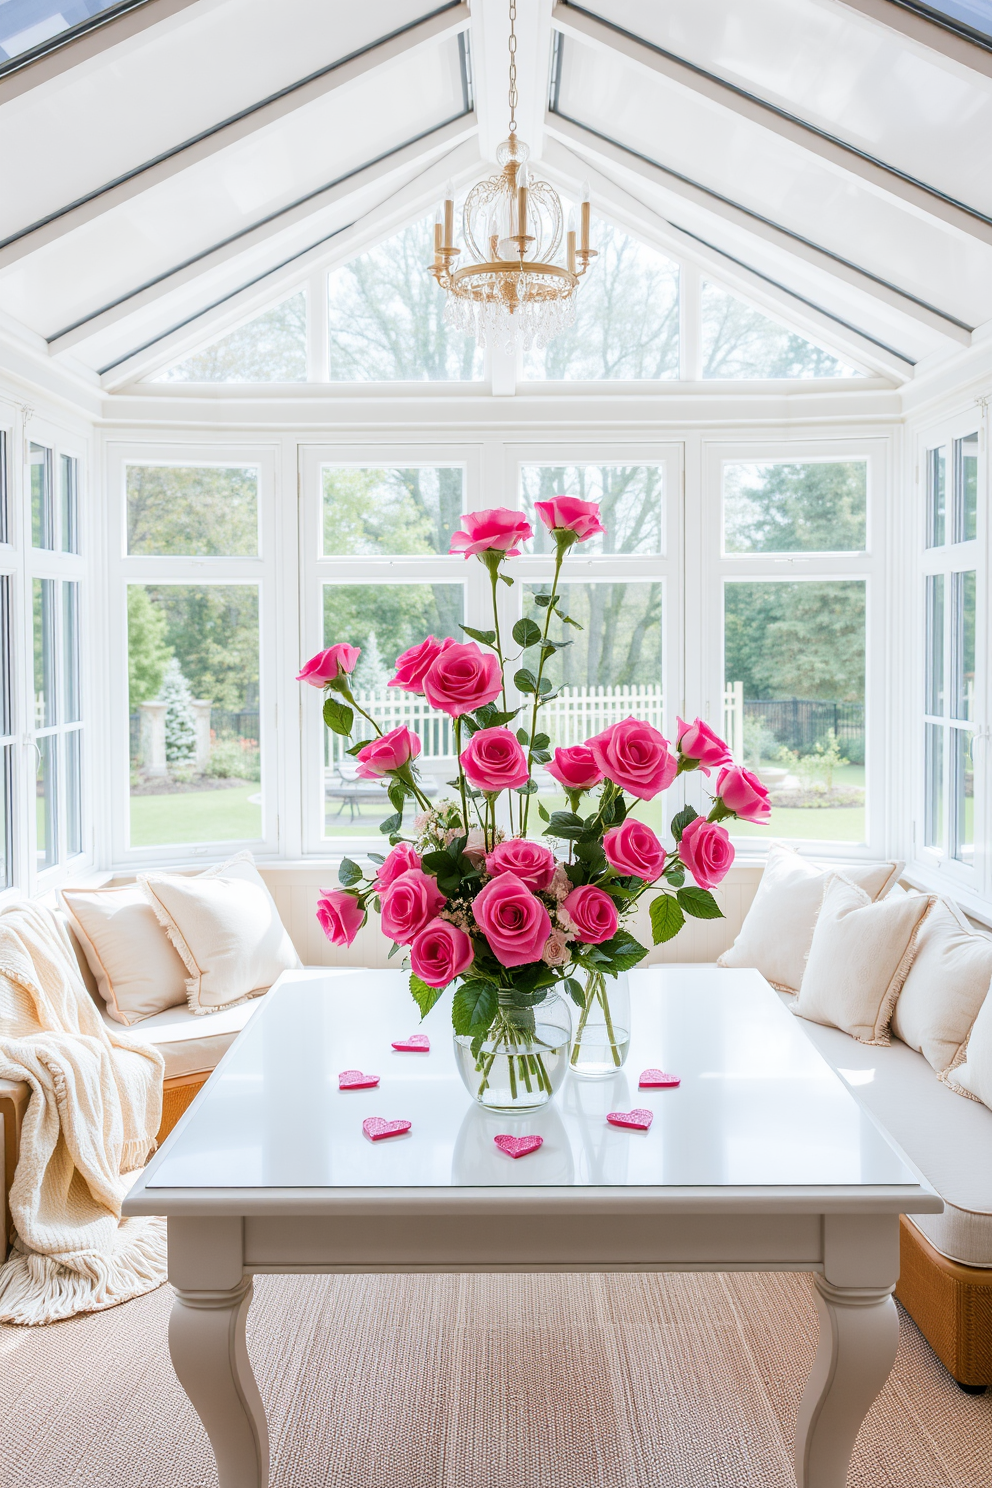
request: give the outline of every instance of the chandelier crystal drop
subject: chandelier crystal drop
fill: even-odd
[[[447,324],[475,338],[479,345],[513,352],[518,348],[543,347],[574,322],[576,289],[597,252],[589,247],[590,206],[588,189],[582,195],[578,239],[573,216],[565,228],[561,200],[547,182],[528,176],[529,149],[516,134],[516,0],[509,0],[509,135],[496,152],[501,171],[475,185],[467,194],[462,213],[463,248],[454,246],[454,193],[450,186],[435,221],[433,276],[448,296],[443,318]]]

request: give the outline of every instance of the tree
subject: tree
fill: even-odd
[[[728,552],[859,551],[866,547],[867,464],[863,461],[753,465],[735,464],[724,467],[725,542]]]
[[[150,600],[165,615],[167,639],[196,697],[210,700],[215,708],[233,711],[252,710],[258,708],[259,662],[259,626],[258,589],[254,584],[147,585]]]
[[[288,382],[305,381],[307,377],[307,293],[300,291],[170,369],[157,380],[171,382]]]
[[[799,698],[837,702],[864,701],[866,596],[864,580],[728,583],[725,592],[725,674],[728,682],[742,680],[745,700]]]
[[[255,556],[258,551],[258,468],[254,466],[169,466],[128,464],[126,474],[128,554],[175,556]]]
[[[390,679],[391,669],[384,661],[379,647],[375,629],[369,631],[367,639],[353,676],[353,690],[369,693],[377,692],[385,687]]]
[[[147,589],[140,585],[129,585],[127,589],[128,657],[129,702],[132,713],[142,702],[156,698],[163,680],[167,665],[173,653],[166,637],[167,628],[165,616],[150,600]]]
[[[853,368],[840,362],[834,355],[786,328],[746,303],[711,283],[705,281],[702,288],[703,379],[774,379],[849,376],[861,375]]]
[[[166,759],[169,764],[184,765],[194,763],[196,752],[196,733],[191,690],[175,656],[167,664],[158,700],[166,703],[165,720],[165,741]]]

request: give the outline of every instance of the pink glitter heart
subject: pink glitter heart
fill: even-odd
[[[648,1130],[653,1120],[653,1112],[643,1108],[636,1108],[628,1112],[612,1112],[607,1115],[607,1121],[616,1126],[637,1130]]]
[[[640,1076],[639,1083],[639,1088],[664,1088],[678,1086],[680,1082],[680,1077],[654,1068],[643,1070]]]
[[[339,1089],[343,1090],[356,1089],[368,1089],[379,1085],[380,1077],[376,1075],[367,1075],[356,1069],[350,1069],[339,1073]]]
[[[380,1117],[372,1117],[363,1121],[362,1125],[363,1131],[368,1138],[374,1142],[385,1138],[402,1134],[410,1130],[412,1123],[407,1120],[399,1120],[387,1121]]]
[[[428,1036],[423,1034],[415,1034],[405,1039],[392,1042],[392,1049],[402,1052],[429,1052],[430,1044]]]
[[[508,1135],[496,1135],[494,1139],[495,1144],[511,1158],[517,1159],[540,1148],[543,1144],[543,1137],[536,1135],[530,1135],[519,1137]]]

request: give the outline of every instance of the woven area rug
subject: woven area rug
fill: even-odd
[[[801,1389],[812,1357],[816,1325],[809,1278],[801,1275],[672,1275],[589,1276],[258,1277],[248,1342],[270,1422],[273,1488],[670,1488],[792,1488],[791,1439]],[[171,1372],[165,1337],[171,1292],[164,1288],[114,1310],[37,1329],[0,1328],[0,1458],[4,1488],[213,1488],[217,1480],[205,1433]],[[992,1448],[992,1398],[963,1395],[946,1374],[904,1314],[898,1360],[858,1439],[850,1488],[988,1488]]]

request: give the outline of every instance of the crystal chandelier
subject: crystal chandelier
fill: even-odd
[[[589,247],[590,206],[588,189],[583,192],[578,246],[573,214],[563,235],[562,202],[549,183],[527,176],[528,146],[517,139],[515,112],[518,101],[516,81],[516,0],[509,0],[509,137],[496,150],[501,172],[479,183],[467,194],[462,215],[465,260],[459,268],[454,263],[463,250],[454,246],[454,202],[451,188],[435,220],[433,276],[447,295],[444,322],[476,339],[479,345],[513,350],[544,345],[575,321],[575,290],[597,252]],[[564,263],[554,262],[565,239]]]

